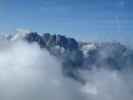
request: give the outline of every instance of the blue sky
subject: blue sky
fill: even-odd
[[[117,41],[128,42],[133,43],[132,37],[133,37],[133,6],[133,0],[0,0],[0,31],[3,32],[12,32],[16,30],[17,28],[28,29],[39,32],[48,32],[52,33],[65,34],[65,35],[75,37],[82,40],[95,41],[105,41],[103,40],[110,41]]]

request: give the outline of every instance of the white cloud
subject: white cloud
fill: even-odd
[[[44,49],[40,49],[38,45],[36,44],[29,44],[23,41],[15,41],[4,43],[4,48],[2,44],[0,47],[3,49],[0,49],[0,99],[3,100],[40,100],[44,99],[49,100],[71,100],[81,98],[80,96],[79,89],[78,91],[79,84],[71,80],[67,79],[65,79],[62,75],[61,69],[61,65],[60,61],[59,61],[48,53],[48,51]]]
[[[91,71],[81,71],[82,78],[83,77],[87,82],[86,84],[82,85],[79,83],[75,81],[65,77],[62,74],[61,64],[59,60],[52,56],[48,51],[44,49],[40,49],[38,45],[36,43],[34,44],[28,44],[28,43],[21,40],[16,40],[18,41],[0,41],[0,100],[127,100],[132,100],[133,98],[132,92],[133,88],[132,83],[133,83],[133,79],[132,70],[129,71],[125,70],[123,72],[119,72],[107,70],[102,69],[100,70],[95,69]]]

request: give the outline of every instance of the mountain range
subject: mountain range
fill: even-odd
[[[80,42],[72,38],[61,35],[52,35],[49,33],[39,34],[35,32],[30,32],[32,33],[26,34],[23,39],[30,43],[37,43],[40,47],[41,48],[46,48],[50,53],[52,55],[56,57],[62,61],[62,66],[63,66],[62,70],[64,75],[72,78],[83,83],[84,83],[84,80],[80,77],[79,72],[79,70],[91,70],[95,68],[98,69],[102,69],[100,68],[111,70],[115,70],[119,71],[124,69],[125,67],[128,68],[132,68],[133,64],[133,50],[125,45],[124,45],[120,43],[100,43],[84,42]]]
[[[15,40],[19,38],[21,38],[31,44],[32,43],[37,43],[41,49],[47,49],[50,54],[54,56],[62,62],[62,71],[63,75],[69,77],[82,83],[85,83],[85,80],[81,77],[80,73],[81,69],[82,71],[96,69],[100,69],[115,70],[120,71],[126,68],[132,68],[133,66],[133,50],[125,45],[124,45],[120,43],[116,43],[106,42],[102,43],[84,42],[77,41],[76,39],[70,37],[66,37],[66,36],[47,33],[44,33],[40,34],[36,32],[30,32],[30,33],[11,35],[4,36],[9,40]]]

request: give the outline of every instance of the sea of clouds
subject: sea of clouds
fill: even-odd
[[[80,74],[86,81],[86,83],[82,84],[78,82],[63,76],[62,73],[62,66],[60,61],[49,53],[46,49],[42,49],[35,43],[30,44],[21,39],[19,40],[13,41],[1,40],[0,43],[0,100],[133,100],[133,75],[132,70],[125,67],[125,69],[121,71],[102,69],[95,69],[88,71],[81,71]]]

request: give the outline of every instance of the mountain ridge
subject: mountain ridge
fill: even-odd
[[[84,42],[80,42],[73,38],[64,36],[65,35],[54,34],[52,35],[49,33],[38,34],[37,32],[29,32],[31,33],[19,34],[6,36],[6,37],[9,41],[11,40],[13,41],[21,38],[29,43],[36,43],[41,47],[39,48],[44,48],[48,50],[50,53],[52,55],[61,60],[62,64],[62,71],[64,75],[72,78],[83,83],[84,83],[84,80],[80,77],[79,72],[81,70],[91,70],[95,68],[98,69],[100,69],[117,70],[117,71],[122,70],[126,67],[132,68],[133,64],[133,50],[130,48],[120,43],[112,43],[106,42],[102,43]]]
[[[31,43],[35,42],[39,44],[41,48],[45,48],[53,55],[62,60],[63,70],[64,75],[71,77],[76,80],[81,81],[83,81],[82,78],[78,77],[81,76],[77,74],[79,74],[79,70],[91,70],[95,68],[100,69],[102,68],[110,70],[118,70],[116,71],[122,70],[125,68],[123,67],[128,67],[132,68],[133,64],[133,50],[120,43],[99,43],[79,42],[73,38],[68,37],[61,35],[51,35],[50,33],[46,33],[39,35],[38,33],[34,32],[27,34],[24,39],[30,43]]]

